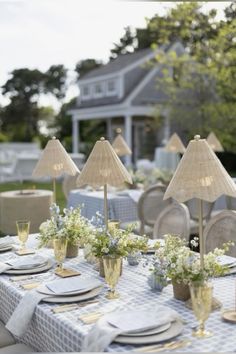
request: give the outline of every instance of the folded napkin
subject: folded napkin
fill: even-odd
[[[20,257],[13,259],[11,259],[5,263],[10,266],[12,267],[10,268],[19,269],[26,269],[36,267],[45,264],[47,261],[47,259],[39,255],[35,255],[31,256],[28,256]]]
[[[26,331],[32,318],[35,311],[36,307],[42,299],[46,297],[46,296],[47,295],[38,293],[35,289],[26,293],[17,306],[6,325],[6,328],[14,335],[18,337],[22,337]]]
[[[84,278],[80,277],[80,278],[76,277],[72,278],[62,279],[56,280],[47,284],[46,285],[47,288],[56,294],[73,292],[76,291],[91,290],[101,285],[102,283],[98,280],[94,278]]]
[[[139,311],[135,310],[133,312],[129,311],[129,324],[122,323],[122,313],[121,311],[115,322],[110,314],[101,318],[92,328],[88,335],[84,339],[82,345],[81,352],[101,352],[105,350],[108,346],[117,336],[126,332],[132,328],[136,331],[138,331],[137,317]],[[143,331],[147,329],[147,325],[148,321],[147,313],[151,314],[155,314],[156,318],[156,328],[162,325],[174,321],[180,317],[176,311],[164,306],[160,306],[154,310],[153,309],[145,310],[140,310],[140,316],[144,316],[146,313],[146,317],[145,321],[139,320],[139,332],[141,332],[143,325]],[[109,317],[111,318],[111,322],[115,323],[120,327],[114,327],[109,324]],[[123,311],[124,316],[123,318],[127,320],[127,312]]]

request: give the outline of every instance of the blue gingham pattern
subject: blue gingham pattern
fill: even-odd
[[[104,213],[104,196],[102,191],[96,192],[89,192],[85,190],[72,190],[69,195],[68,200],[67,207],[75,207],[79,205],[83,205],[82,211],[82,215],[90,220],[98,212],[103,215]],[[138,220],[137,213],[137,204],[127,195],[116,195],[108,192],[108,215],[109,219],[117,219],[122,222],[126,222]]]
[[[147,283],[148,270],[140,264],[137,266],[129,266],[124,259],[123,275],[120,278],[117,288],[121,296],[120,300],[109,301],[105,298],[106,288],[105,283],[101,294],[97,297],[99,304],[78,309],[74,311],[59,314],[55,314],[51,311],[55,304],[44,303],[40,303],[37,307],[29,328],[21,340],[25,343],[42,352],[76,352],[80,351],[82,339],[90,330],[92,325],[84,325],[79,319],[79,315],[96,311],[106,312],[118,308],[130,309],[135,308],[152,309],[159,305],[165,305],[177,310],[182,317],[185,323],[183,332],[178,338],[188,338],[192,340],[192,345],[186,348],[181,349],[181,352],[213,352],[217,347],[217,352],[231,352],[236,351],[236,346],[235,325],[222,321],[221,314],[219,310],[212,313],[206,323],[206,327],[213,332],[214,336],[210,338],[202,340],[195,339],[191,335],[191,327],[197,324],[192,311],[185,307],[185,304],[174,299],[171,285],[165,288],[162,293],[156,293],[151,290]],[[5,323],[8,320],[24,293],[25,291],[20,288],[20,282],[11,282],[8,275],[0,275],[0,317]],[[233,308],[235,299],[235,276],[232,275],[214,280],[214,296],[218,298],[223,304],[223,308]],[[84,275],[99,277],[97,272],[92,265],[88,264],[81,254],[78,258],[66,261],[66,265],[70,267],[78,270]],[[106,349],[111,352],[126,351],[134,349],[134,346],[113,343]],[[35,278],[46,281],[56,278],[52,270]],[[44,249],[43,254],[52,254],[52,250]],[[0,260],[4,260],[4,256],[0,256]]]

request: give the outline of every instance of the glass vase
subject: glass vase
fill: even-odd
[[[103,256],[103,262],[105,278],[106,282],[110,288],[108,293],[105,298],[111,299],[115,299],[119,298],[119,294],[117,292],[115,288],[118,282],[121,272],[122,257]]]

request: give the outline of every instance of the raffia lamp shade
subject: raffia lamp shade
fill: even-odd
[[[80,172],[79,170],[60,142],[59,140],[54,137],[50,140],[48,142],[43,152],[41,157],[37,163],[35,168],[32,174],[33,177],[41,177],[48,176],[53,178],[54,190],[54,202],[56,198],[55,193],[56,193],[55,188],[55,179],[60,176],[64,173],[71,175],[75,175],[75,174]]]
[[[207,139],[208,144],[210,145],[213,150],[213,151],[220,152],[224,151],[223,147],[220,142],[216,136],[212,131],[208,136]]]
[[[165,193],[164,199],[171,197],[175,199],[179,202],[184,202],[193,198],[198,198],[207,201],[212,202],[222,195],[227,195],[236,197],[236,186],[232,179],[227,172],[215,154],[209,146],[205,139],[200,139],[200,137],[196,135],[195,139],[190,141],[186,150]]]
[[[193,140],[190,141],[185,152],[165,193],[164,200],[170,197],[174,198],[179,202],[184,202],[193,198],[197,198],[199,205],[199,238],[200,254],[201,268],[204,269],[204,255],[205,245],[203,237],[203,223],[202,218],[203,211],[202,200],[212,202],[222,195],[227,195],[236,197],[236,186],[232,179],[227,172],[205,139],[200,139],[200,135],[196,135]]]
[[[132,154],[132,152],[131,150],[124,139],[121,134],[121,131],[118,131],[118,134],[114,140],[112,144],[112,146],[115,151],[117,155],[121,157],[121,156],[130,155]]]
[[[174,133],[170,138],[166,145],[165,150],[169,152],[182,153],[182,154],[184,153],[186,149],[177,133]]]
[[[114,150],[109,142],[102,137],[100,140],[96,142],[90,155],[79,176],[77,180],[77,186],[89,185],[95,188],[99,187],[104,186],[104,216],[106,228],[107,228],[108,222],[107,194],[107,185],[115,186],[119,186],[125,182],[132,184],[132,179],[130,175],[122,163]]]

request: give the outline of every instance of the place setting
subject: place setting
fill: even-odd
[[[14,242],[11,236],[6,236],[1,238],[0,239],[0,253],[8,251],[11,251],[13,247],[14,243]]]
[[[39,273],[44,272],[48,270],[52,267],[54,263],[51,259],[44,257],[40,255],[29,255],[31,256],[17,257],[11,258],[5,261],[0,263],[0,273],[4,273],[10,275],[23,275]]]

